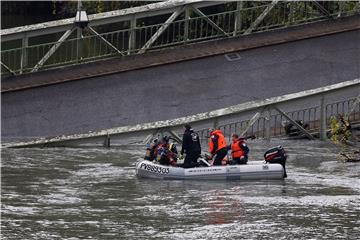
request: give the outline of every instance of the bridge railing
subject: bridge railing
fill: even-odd
[[[257,138],[266,138],[267,127],[270,127],[270,137],[282,137],[286,135],[284,124],[289,122],[282,114],[272,114],[269,119],[270,123],[268,126],[267,121],[267,117],[259,117],[252,125],[246,133],[249,136],[253,135]],[[329,126],[331,117],[334,116],[336,117],[340,114],[345,114],[351,123],[360,123],[360,105],[355,103],[359,98],[352,98],[327,104],[326,105],[326,125]],[[315,106],[298,110],[286,112],[286,114],[296,121],[301,121],[305,124],[308,124],[307,130],[311,132],[318,132],[320,127],[320,106]],[[228,139],[230,141],[232,134],[240,132],[248,126],[250,119],[241,120],[219,125],[217,128],[221,130]],[[197,131],[202,141],[208,142],[210,134],[209,128],[205,128]]]
[[[279,1],[275,0],[271,2],[249,3],[240,2],[226,3],[218,9],[227,10],[213,13],[215,9],[205,9],[201,10],[190,4],[174,8],[174,12],[165,23],[149,24],[148,19],[124,25],[123,29],[101,33],[102,28],[106,30],[106,26],[97,26],[81,29],[81,35],[75,34],[80,30],[73,27],[69,28],[59,40],[40,44],[28,45],[28,38],[22,39],[23,44],[19,47],[10,49],[2,48],[1,57],[2,73],[20,74],[58,66],[70,65],[88,62],[100,59],[133,54],[140,54],[146,51],[170,46],[213,39],[228,38],[263,31],[333,18],[358,14],[360,10],[360,2],[351,2],[335,1],[319,3],[315,1],[296,2]],[[1,36],[6,39],[7,35],[2,33]],[[214,1],[213,5],[220,4]]]

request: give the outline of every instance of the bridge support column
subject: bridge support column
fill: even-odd
[[[218,120],[219,119],[215,118],[213,124],[213,129],[217,129],[219,124]]]
[[[185,8],[185,20],[184,35],[184,42],[187,42],[189,39],[189,31],[190,15],[190,8],[191,7],[187,6]]]
[[[82,28],[78,27],[77,30],[77,54],[76,56],[77,62],[81,62],[82,54]]]
[[[24,73],[23,72],[23,70],[27,65],[27,52],[28,42],[28,38],[26,35],[22,40],[22,50],[21,55],[20,70],[20,74]]]
[[[242,22],[241,15],[242,15],[241,10],[243,6],[243,1],[238,1],[237,4],[235,15],[234,29],[233,36],[236,36],[241,30],[242,26]]]
[[[104,141],[103,146],[107,148],[110,148],[110,136],[111,135],[107,134]]]
[[[129,56],[134,49],[135,51],[136,45],[136,34],[135,30],[136,26],[136,19],[134,15],[130,21],[130,30],[129,34],[128,51]]]
[[[271,117],[271,111],[268,107],[265,112],[265,139],[269,141],[270,141],[271,135],[270,137],[271,129],[271,121],[270,123]]]
[[[327,138],[326,130],[327,126],[326,121],[326,110],[325,101],[325,97],[326,96],[322,95],[320,101],[320,130],[319,135],[321,140],[326,140]]]

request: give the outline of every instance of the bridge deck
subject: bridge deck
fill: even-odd
[[[240,58],[235,61],[230,61],[223,55],[214,56],[171,64],[91,78],[83,81],[76,81],[20,91],[2,93],[2,133],[3,141],[18,139],[28,139],[86,132],[147,122],[176,118],[230,106],[258,99],[262,99],[319,87],[354,79],[360,77],[360,30],[341,33],[238,52]],[[353,90],[356,95],[360,92],[358,88]]]
[[[85,80],[91,78],[138,69],[165,64],[172,63],[215,55],[242,50],[303,39],[322,36],[346,31],[355,30],[360,28],[360,16],[356,15],[351,17],[341,18],[336,20],[319,22],[275,31],[255,34],[244,37],[222,40],[211,41],[203,43],[185,45],[134,56],[128,56],[81,65],[63,68],[19,76],[6,77],[2,79],[2,86],[1,91],[6,92],[26,89],[36,87],[78,80]]]

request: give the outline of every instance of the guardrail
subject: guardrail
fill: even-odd
[[[67,30],[58,41],[28,46],[28,37],[37,36],[34,32],[37,28],[28,26],[30,33],[19,31],[18,35],[10,29],[1,30],[1,37],[6,40],[14,40],[15,36],[22,36],[22,47],[1,50],[1,62],[3,70],[12,74],[19,74],[60,66],[78,64],[106,58],[142,53],[149,50],[212,39],[227,38],[296,25],[323,20],[329,18],[336,18],[358,14],[360,10],[360,2],[333,1],[320,4],[316,1],[292,2],[274,0],[266,4],[262,3],[240,2],[233,3],[188,1],[184,1],[169,5],[165,12],[163,7],[157,14],[154,10],[151,14],[145,15],[144,7],[136,7],[142,11],[121,10],[118,14],[118,21],[127,21],[127,28],[103,33],[98,29],[92,28],[106,24],[113,23],[114,15],[104,13],[102,17],[91,17],[89,27],[84,29],[77,29],[77,36],[69,18],[57,30]],[[149,21],[140,21],[141,17],[169,14],[171,9],[173,13],[164,23],[155,24],[145,24]],[[218,9],[232,8],[232,10],[206,14],[200,8],[209,7],[220,4],[224,5]],[[49,24],[49,28],[57,28],[55,24]],[[47,31],[44,26],[37,31]],[[107,17],[111,19],[106,21]],[[53,33],[55,29],[49,32]]]
[[[353,102],[353,99],[341,102],[325,105],[326,94],[351,88],[360,90],[360,79],[353,80],[318,88],[266,99],[248,102],[225,108],[180,118],[162,121],[126,126],[81,134],[77,134],[46,139],[42,139],[24,142],[3,144],[3,147],[22,147],[45,146],[61,146],[90,142],[101,139],[105,141],[105,145],[110,145],[110,138],[123,136],[127,134],[134,134],[139,133],[150,134],[144,140],[145,143],[156,134],[167,132],[179,140],[179,137],[174,130],[186,123],[206,124],[213,127],[219,128],[230,128],[229,133],[232,132],[232,126],[236,128],[240,134],[245,134],[252,129],[255,133],[259,125],[258,132],[263,131],[266,138],[282,134],[281,129],[279,134],[276,131],[276,125],[285,119],[291,122],[303,132],[308,137],[313,139],[313,136],[295,122],[294,120],[314,120],[318,119],[318,123],[310,127],[316,129],[319,124],[320,138],[326,139],[326,121],[330,114],[334,114],[330,110],[337,106],[345,106],[337,108],[337,112],[351,109],[355,109],[356,105],[359,104],[360,96]],[[320,97],[320,106],[315,107],[305,110],[285,113],[277,105],[311,97]],[[219,122],[228,119],[250,113],[255,112],[257,113],[249,120],[220,125]],[[277,111],[279,114],[270,116],[270,109]],[[204,136],[206,129],[199,133]],[[275,132],[271,134],[272,126]],[[349,108],[346,104],[354,105]],[[329,109],[327,113],[325,109]],[[242,125],[246,123],[246,126]]]

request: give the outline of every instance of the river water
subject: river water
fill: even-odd
[[[340,149],[321,142],[301,141],[278,141],[269,143],[260,141],[250,142],[251,158],[259,160],[266,148],[272,145],[282,144],[289,154],[288,165],[288,178],[283,181],[252,181],[247,182],[233,181],[165,181],[137,179],[134,167],[137,160],[143,158],[143,146],[121,146],[108,149],[100,148],[13,149],[2,149],[2,239],[271,239],[357,239],[360,232],[360,163],[341,163],[335,158]]]

